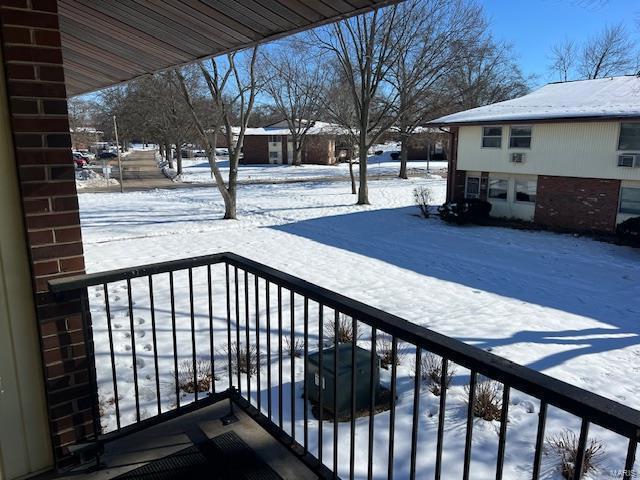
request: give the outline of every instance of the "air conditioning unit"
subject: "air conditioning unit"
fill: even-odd
[[[624,154],[618,156],[618,167],[640,167],[640,154]]]
[[[513,163],[524,163],[526,160],[526,153],[511,153],[510,156],[510,162]]]

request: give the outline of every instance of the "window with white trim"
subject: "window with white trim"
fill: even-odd
[[[508,180],[495,178],[489,178],[488,197],[492,199],[507,200],[508,190]]]
[[[268,141],[272,143],[277,143],[281,142],[281,136],[277,135],[271,135],[268,137]]]
[[[640,215],[640,188],[621,187],[619,211],[620,213],[633,214]]]
[[[480,198],[480,177],[467,177],[465,187],[465,198]]]
[[[531,126],[512,126],[510,130],[510,142],[509,144],[510,148],[524,148],[528,149],[531,146],[532,128]]]
[[[494,126],[490,127],[483,127],[482,144],[482,148],[501,148],[502,132],[502,127],[497,127]]]
[[[535,203],[537,196],[537,180],[515,180],[515,201],[520,202]]]
[[[640,122],[635,123],[621,123],[619,137],[618,150],[625,151],[640,151]]]
[[[269,155],[271,159],[275,159],[279,158],[279,152],[275,151],[271,151],[270,153],[269,151]]]

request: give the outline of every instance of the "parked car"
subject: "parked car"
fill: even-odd
[[[77,152],[73,152],[73,158],[76,168],[82,168],[88,164],[87,160],[81,155]]]
[[[216,155],[227,156],[229,155],[228,148],[216,148],[215,151]]]
[[[395,151],[390,153],[390,156],[392,160],[398,160],[400,157],[400,153],[399,151]]]
[[[193,152],[193,156],[196,157],[207,157],[207,154],[205,150],[194,150]]]
[[[103,151],[98,154],[100,159],[110,159],[115,158],[118,156],[116,152],[110,151]]]

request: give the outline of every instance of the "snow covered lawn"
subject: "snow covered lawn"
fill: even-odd
[[[370,182],[371,206],[357,207],[345,182],[248,185],[239,187],[239,221],[219,221],[223,207],[214,187],[125,193],[80,194],[80,200],[87,269],[93,272],[230,250],[456,338],[636,408],[640,406],[640,251],[571,236],[483,227],[456,227],[418,217],[412,193],[415,186],[430,186],[436,205],[444,200],[445,180],[432,178],[414,178],[407,181],[389,179]],[[110,294],[116,334],[119,397],[123,423],[133,422],[131,339],[135,337],[143,416],[155,414],[156,394],[149,314],[144,285],[134,285],[135,331],[129,331],[125,290],[115,284]],[[511,392],[504,479],[530,478],[539,402],[520,393]],[[445,448],[443,478],[460,478],[466,416],[465,389],[468,373],[459,368],[447,398]],[[396,430],[396,478],[407,478],[413,398],[412,353],[399,366]],[[107,429],[114,428],[113,392],[105,321],[101,310],[102,292],[94,289],[91,303],[95,323],[99,375]],[[420,398],[418,478],[432,478],[439,399],[425,388]],[[499,422],[475,421],[473,444],[472,478],[494,477]],[[601,470],[590,478],[608,478],[608,471],[623,468],[626,443],[594,426],[590,436],[606,441],[606,453]],[[386,478],[389,413],[376,414],[375,477]],[[175,392],[171,383],[172,353],[161,357],[161,402],[163,411],[175,405]],[[366,478],[368,418],[357,420],[356,476]],[[187,294],[183,291],[176,306],[182,325],[179,337],[180,349],[188,360],[191,352]],[[159,347],[172,351],[166,294],[158,298]],[[550,408],[547,433],[559,432],[564,424],[578,431],[579,421]],[[349,423],[339,425],[340,463],[348,466]],[[333,423],[324,422],[324,459],[331,466]],[[543,459],[543,478],[559,478],[556,459],[550,454]],[[206,306],[198,305],[197,332],[209,332]],[[311,423],[309,436],[311,452],[317,449],[317,422]],[[297,436],[302,434],[302,401],[297,394]],[[302,361],[296,361],[296,389],[301,393]],[[227,331],[222,311],[215,318],[217,331]],[[201,272],[195,274],[196,290],[207,286]],[[268,394],[263,373],[261,395],[264,409]],[[155,285],[166,293],[166,279],[157,278]],[[221,375],[219,388],[225,389],[226,376]],[[201,339],[207,356],[208,336]],[[287,356],[284,371],[290,371]],[[285,417],[291,414],[285,402]]]

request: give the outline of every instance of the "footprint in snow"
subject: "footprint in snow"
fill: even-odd
[[[137,358],[136,360],[136,364],[137,368],[141,369],[145,367],[145,361],[141,358]]]
[[[152,345],[150,344],[145,344],[144,347],[143,347],[145,351],[151,351],[152,349]]]
[[[114,326],[114,328],[118,329],[122,328],[122,325],[120,323],[116,323],[112,326]]]
[[[127,351],[131,351],[132,348],[131,345],[125,344],[124,346],[124,350]]]
[[[138,325],[142,325],[146,323],[146,320],[143,318],[138,317],[136,320]]]
[[[123,337],[126,338],[131,338],[131,333],[129,332],[123,332]]]
[[[146,334],[146,332],[142,330],[135,332],[137,337],[139,338],[143,338]]]
[[[113,299],[113,300],[117,302],[120,301],[121,297],[117,295],[115,295]]]

